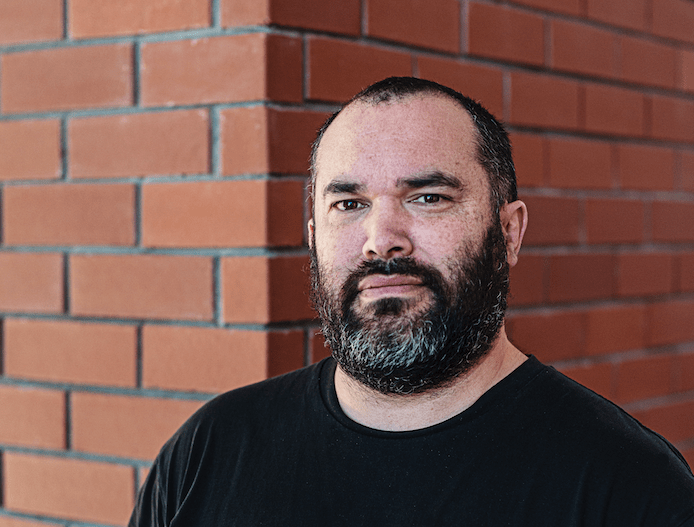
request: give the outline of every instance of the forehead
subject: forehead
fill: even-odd
[[[477,132],[471,118],[466,110],[456,102],[446,97],[435,95],[416,95],[392,102],[385,102],[374,105],[359,102],[351,104],[341,112],[326,130],[318,148],[316,159],[316,191],[324,186],[333,178],[347,176],[355,178],[364,177],[388,179],[404,177],[420,172],[443,171],[461,178],[485,177],[477,159]]]

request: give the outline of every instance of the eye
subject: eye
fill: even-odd
[[[333,204],[333,207],[341,211],[348,211],[357,210],[362,208],[366,205],[356,200],[352,200],[348,199],[346,200],[342,200],[337,202]]]
[[[420,203],[429,204],[438,203],[444,200],[447,200],[447,198],[438,194],[424,194],[412,200],[413,203]]]

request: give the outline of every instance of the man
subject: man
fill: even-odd
[[[163,448],[140,494],[130,526],[322,525],[607,526],[694,526],[694,475],[671,445],[607,401],[521,353],[508,341],[503,324],[509,268],[516,263],[527,221],[526,206],[518,200],[508,138],[501,125],[479,105],[444,86],[413,78],[393,78],[377,83],[354,98],[320,130],[312,158],[313,217],[309,223],[313,296],[333,358],[296,372],[224,394],[201,409]]]

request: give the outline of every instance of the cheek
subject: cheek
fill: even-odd
[[[448,261],[459,253],[460,249],[471,245],[478,245],[483,237],[483,227],[478,221],[463,220],[457,219],[450,221],[444,221],[434,227],[426,224],[414,227],[412,233],[415,250],[415,256],[424,261],[435,265]]]
[[[364,242],[359,237],[357,232],[352,232],[348,229],[340,229],[339,231],[328,228],[320,231],[316,238],[316,250],[319,262],[322,267],[329,271],[341,274],[342,270],[349,270],[353,269],[358,265],[361,255],[361,249]]]

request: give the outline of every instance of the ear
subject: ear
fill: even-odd
[[[511,203],[507,203],[503,205],[500,211],[500,219],[507,246],[507,260],[510,267],[516,265],[524,234],[527,226],[528,218],[527,207],[522,201],[518,200]]]
[[[314,233],[314,221],[312,217],[308,222],[307,224],[308,234],[308,243],[309,247],[312,247],[313,243]]]

